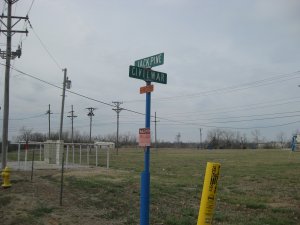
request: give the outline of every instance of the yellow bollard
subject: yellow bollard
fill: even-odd
[[[5,188],[9,188],[11,187],[10,178],[10,169],[6,166],[4,170],[3,170],[1,174],[3,182],[2,187]]]
[[[213,216],[216,198],[216,193],[218,180],[220,175],[220,165],[221,164],[217,163],[208,162],[207,164],[203,187],[201,200],[199,212],[197,225],[211,225]]]

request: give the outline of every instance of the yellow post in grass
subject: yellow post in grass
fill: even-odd
[[[217,185],[220,173],[220,164],[218,163],[208,162],[207,164],[203,187],[201,200],[199,212],[197,225],[211,225],[215,206],[216,196]]]

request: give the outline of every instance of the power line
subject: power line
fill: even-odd
[[[57,85],[56,85],[44,80],[37,77],[24,72],[14,67],[10,66],[11,69],[16,71],[20,73],[33,79],[37,80],[41,82],[49,85],[59,89],[61,89],[63,88]],[[65,91],[73,94],[87,99],[93,101],[106,105],[112,107],[114,107],[114,105],[100,100],[98,100],[94,98],[89,97],[84,95],[70,90],[67,90]],[[126,111],[141,115],[146,115],[143,113],[132,110],[124,108],[121,108],[125,111]],[[0,64],[0,65],[5,66],[5,64],[1,63]]]
[[[290,72],[292,73],[283,74],[251,82],[226,87],[217,89],[210,90],[192,94],[179,95],[175,96],[163,97],[159,98],[155,98],[152,100],[158,101],[162,101],[169,100],[173,99],[177,101],[180,98],[188,98],[202,96],[206,96],[214,94],[220,94],[238,91],[256,87],[264,86],[280,82],[287,81],[293,79],[299,78],[300,74],[300,71]],[[130,103],[143,101],[141,100],[129,100],[123,102]],[[293,75],[293,77],[289,76]]]
[[[32,30],[34,34],[37,38],[44,49],[47,53],[48,55],[53,61],[56,65],[59,70],[62,70],[62,68],[54,57],[50,52],[44,43],[36,32],[33,28],[33,27],[30,21],[28,20],[29,25]]]
[[[112,107],[116,106],[111,104],[103,101],[92,98],[76,92],[69,90],[66,91],[68,92],[78,96],[91,100],[111,107]],[[12,68],[12,69],[22,74],[30,77],[39,81],[47,84],[51,86],[55,87],[59,89],[63,89],[62,88],[49,82],[43,80],[34,76],[19,70],[13,67]],[[124,108],[122,108],[123,110],[137,114],[142,115],[146,115],[143,113],[132,110]],[[291,103],[293,99],[300,99],[298,98],[294,98],[290,100],[291,101],[276,104],[270,105],[268,106],[274,106]],[[259,108],[257,106],[257,105],[261,105],[263,104],[262,108],[269,107],[266,105],[266,102],[261,103],[253,104],[253,106],[256,106],[255,109]],[[250,105],[246,105],[244,106],[240,106],[237,108],[245,107],[245,109],[251,109],[251,107],[247,107]],[[214,113],[206,113],[210,115],[215,114],[216,114],[216,109],[213,109]],[[234,111],[231,106],[231,109],[233,110],[227,111],[224,112],[236,111],[238,111],[235,109]],[[198,113],[199,115],[199,111],[194,113]],[[5,65],[1,63],[0,63],[1,65]],[[182,113],[185,114],[186,116],[186,113]],[[206,114],[201,114],[204,115]],[[225,111],[221,111],[223,112]]]
[[[300,116],[299,114],[297,115],[281,116],[273,117],[257,118],[241,120],[236,120],[220,121],[213,121],[206,123],[202,123],[202,124],[221,123],[230,123],[247,122],[254,121],[269,120],[278,119],[287,118],[298,117]],[[195,122],[193,121],[197,122],[198,121],[200,124],[199,120],[194,119],[196,120],[186,120],[184,121],[191,122]]]
[[[287,123],[272,125],[268,126],[264,126],[246,127],[236,127],[226,126],[222,126],[206,125],[193,123],[189,123],[181,121],[172,120],[164,118],[159,117],[159,118],[170,122],[175,122],[172,124],[168,124],[171,125],[186,125],[196,127],[203,126],[201,127],[213,128],[226,129],[243,130],[260,129],[264,129],[278,127],[285,126],[298,123],[300,122],[300,120]],[[167,125],[163,123],[162,123],[162,125]]]
[[[215,120],[230,119],[243,118],[247,118],[263,116],[268,116],[279,115],[295,113],[299,113],[300,112],[299,110],[297,111],[282,112],[270,113],[261,114],[247,115],[235,116],[223,117],[207,118],[204,119],[206,120]]]
[[[215,126],[203,125],[203,127],[219,128],[238,129],[254,129],[276,127],[283,126],[291,124],[298,122],[299,121],[294,121],[296,122],[293,122],[285,124],[280,124],[272,126],[258,127],[246,127],[242,128],[236,127],[223,127]],[[10,67],[14,70],[22,74],[37,80],[41,82],[45,83],[51,86],[55,87],[59,89],[63,89],[62,88],[49,82],[43,80],[34,76],[19,70],[13,67]],[[90,100],[109,106],[114,106],[114,105],[86,96],[69,90],[67,90],[68,92],[73,94]],[[183,125],[191,125],[200,127],[198,125],[194,123],[193,124],[180,121],[176,120],[173,120],[161,117],[158,117],[156,118],[175,123],[179,123]],[[137,114],[141,115],[145,115],[146,114],[142,113],[132,110],[124,108],[123,109],[123,110]],[[1,63],[0,63],[1,65],[5,65]]]
[[[32,0],[31,4],[27,13],[28,17],[29,15],[29,14],[35,1],[36,0]]]
[[[300,102],[300,98],[299,97],[293,98],[283,99],[279,100],[284,102],[277,103],[278,101],[270,101],[252,104],[243,105],[234,107],[229,107],[217,108],[204,111],[200,111],[186,112],[176,113],[168,114],[168,116],[173,115],[183,115],[184,117],[191,114],[204,115],[210,115],[222,113],[233,112],[245,110],[247,109],[248,110],[254,109],[271,107],[283,105],[288,104],[295,102]],[[269,104],[267,103],[272,103],[275,102],[274,104]]]
[[[9,121],[15,121],[13,120],[18,121],[30,119],[38,118],[44,116],[44,114],[38,114],[40,115],[30,116],[32,117],[18,118],[10,118]],[[3,118],[0,119],[1,120],[3,120]]]

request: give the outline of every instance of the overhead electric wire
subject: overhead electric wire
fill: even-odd
[[[298,115],[292,115],[282,116],[270,117],[260,118],[256,118],[240,120],[235,120],[219,121],[212,121],[204,123],[203,122],[200,124],[204,124],[219,123],[233,123],[246,122],[253,121],[268,120],[279,119],[295,117],[300,117],[299,113]],[[196,120],[186,120],[184,121],[191,122],[196,122],[200,123],[199,119],[194,119]]]
[[[223,127],[208,125],[203,124],[199,123],[200,124],[190,123],[179,121],[173,120],[162,117],[155,117],[158,119],[166,120],[166,121],[183,124],[184,125],[190,125],[199,127],[200,126],[214,128],[234,129],[254,129],[267,128],[283,126],[292,124],[300,122],[300,121],[296,121],[288,123],[275,125],[270,126],[254,127]],[[34,76],[17,69],[11,66],[11,70],[12,69],[22,74],[37,80],[41,82],[45,83],[51,86],[55,87],[59,89],[63,89],[62,88],[49,82],[43,80]],[[78,96],[94,101],[108,106],[113,107],[114,105],[105,102],[100,100],[95,99],[73,91],[67,90],[67,92],[71,93]],[[121,109],[137,114],[144,115],[146,114],[142,113],[132,110],[124,108]],[[1,65],[5,66],[4,64],[0,63]]]
[[[10,68],[24,75],[36,80],[62,90],[62,87],[60,87],[57,85],[51,83],[47,81],[41,79],[37,77],[24,72],[12,66]],[[106,105],[112,107],[114,107],[114,105],[110,103],[109,103],[90,97],[87,96],[70,90],[67,90],[65,91],[73,94],[90,100],[93,101]],[[137,114],[144,115],[146,114],[144,113],[143,113],[128,109],[122,107],[123,110]],[[1,63],[0,64],[0,65],[5,66],[5,64]]]
[[[169,100],[173,99],[178,100],[178,98],[187,98],[202,96],[206,96],[214,94],[219,94],[226,93],[243,90],[251,88],[269,85],[275,83],[286,81],[293,79],[299,78],[300,74],[300,71],[296,71],[287,74],[283,74],[267,78],[260,80],[255,81],[227,87],[205,91],[197,93],[191,94],[186,94],[174,96],[165,97],[157,98],[153,98],[154,101],[162,101]],[[139,102],[143,100],[128,100],[123,102],[128,103]],[[294,77],[289,77],[292,75]]]
[[[42,117],[46,115],[45,113],[41,114],[40,114],[32,116],[19,118],[9,118],[9,121],[18,121],[32,119],[38,118]],[[59,113],[50,113],[53,114],[61,114]],[[67,113],[64,113],[64,115],[67,115]],[[0,118],[0,120],[3,120],[3,118]]]
[[[172,120],[160,117],[157,117],[157,119],[160,119],[165,120],[171,122],[178,123],[172,125],[186,125],[193,126],[197,128],[202,127],[212,128],[227,129],[243,130],[258,129],[265,129],[269,128],[278,127],[289,125],[297,123],[299,123],[300,121],[295,121],[287,123],[281,124],[272,125],[268,126],[264,126],[246,127],[237,127],[225,126],[221,126],[207,125],[200,123],[193,123],[180,121]]]
[[[31,4],[27,13],[27,16],[29,16],[31,10],[35,1],[36,0],[32,0]]]
[[[202,119],[209,120],[217,120],[228,119],[243,118],[256,117],[263,116],[267,116],[280,115],[284,114],[299,113],[300,111],[296,110],[298,111],[281,112],[269,113],[262,114],[246,115],[237,116],[221,117],[205,118]]]
[[[32,0],[32,1],[28,10],[26,16],[29,17],[29,15],[35,0]],[[24,36],[24,33],[21,33],[19,41],[19,45],[18,43],[19,46],[23,44],[21,43],[25,40],[21,38]],[[22,29],[23,31],[29,22],[29,20],[24,20],[23,29]],[[27,33],[26,36],[27,38]]]
[[[10,121],[13,120],[25,120],[30,119],[39,118],[45,115],[46,114],[40,114],[38,115],[37,115],[29,117],[19,118],[15,118],[9,119]],[[3,120],[2,117],[0,120]]]
[[[62,68],[54,57],[50,52],[39,36],[35,31],[33,28],[33,27],[30,21],[28,20],[29,25],[34,34],[37,38],[44,49],[47,53],[48,55],[53,61],[58,68],[58,69],[62,70]]]
[[[262,108],[273,107],[288,104],[298,102],[300,102],[300,97],[295,97],[297,98],[280,99],[279,101],[285,101],[279,103],[269,104],[267,103],[278,102],[278,100],[274,101],[260,102],[261,103],[250,104],[232,107],[226,107],[218,108],[202,111],[185,112],[175,113],[168,113],[168,116],[173,115],[180,115],[185,116],[193,114],[202,115],[211,115],[215,114],[231,112],[247,110]]]

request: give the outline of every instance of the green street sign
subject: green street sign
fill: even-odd
[[[158,83],[167,84],[167,74],[165,73],[155,71],[148,69],[135,66],[130,66],[129,69],[129,77],[130,77],[147,81],[154,82]]]
[[[159,53],[161,54],[154,55],[146,58],[140,59],[135,61],[135,66],[145,68],[151,68],[155,66],[158,66],[164,64],[164,53]]]

